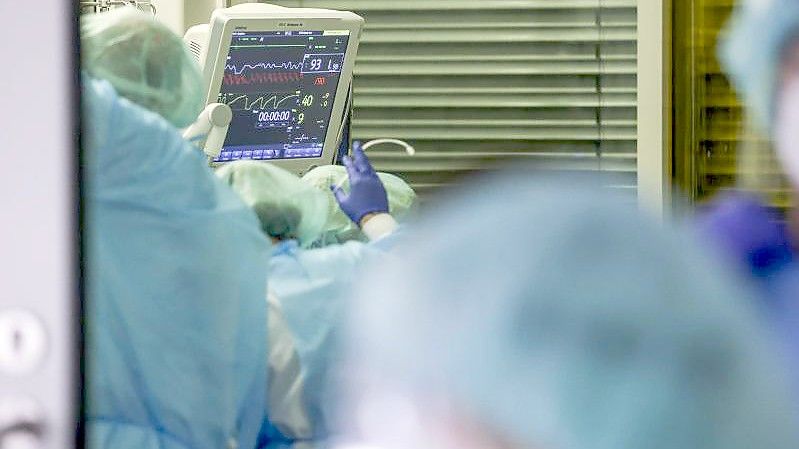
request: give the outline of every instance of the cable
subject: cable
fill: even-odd
[[[361,148],[365,151],[370,148],[377,145],[386,144],[394,144],[403,147],[409,156],[415,156],[416,152],[415,148],[408,143],[402,140],[398,139],[386,138],[378,139],[372,140],[364,144]]]
[[[397,139],[384,138],[382,139],[377,139],[369,141],[362,145],[363,152],[367,150],[367,149],[377,145],[386,144],[394,144],[399,146],[405,149],[406,153],[410,156],[414,156],[416,153],[415,148],[403,140]],[[348,177],[344,177],[336,186],[336,188],[342,188],[344,184],[348,181]]]

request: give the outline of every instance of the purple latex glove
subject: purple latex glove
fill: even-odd
[[[352,221],[360,226],[363,218],[369,214],[382,213],[389,213],[389,208],[387,194],[385,188],[361,147],[361,143],[357,141],[353,143],[352,156],[344,156],[343,163],[347,170],[350,184],[350,194],[345,193],[340,186],[330,186],[341,209]]]
[[[743,263],[758,277],[767,276],[793,260],[792,252],[787,230],[774,213],[754,197],[740,194],[720,199],[698,216],[697,225],[700,235],[722,249],[738,263]]]

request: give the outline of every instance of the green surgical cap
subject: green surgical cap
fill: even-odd
[[[335,243],[342,243],[349,240],[366,240],[359,228],[342,212],[330,190],[330,185],[342,185],[347,192],[349,188],[349,181],[345,167],[337,165],[327,165],[313,169],[302,178],[303,181],[325,193],[328,202],[327,206],[328,216],[324,231],[324,244]],[[417,196],[413,189],[402,179],[392,174],[386,173],[378,173],[379,177],[385,186],[389,202],[389,211],[399,222],[410,216],[415,209]]]
[[[281,239],[296,239],[304,246],[314,242],[320,235],[327,218],[327,203],[323,194],[300,180],[297,176],[272,164],[252,161],[238,161],[227,164],[217,171],[217,175],[237,192],[247,205],[253,208],[261,222],[263,231],[270,237]]]
[[[83,70],[92,76],[110,82],[120,95],[141,106],[159,114],[175,126],[181,128],[195,122],[203,106],[202,83],[199,68],[180,38],[149,14],[132,8],[119,8],[112,11],[84,16],[81,23],[81,46]]]

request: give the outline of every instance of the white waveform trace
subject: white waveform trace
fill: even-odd
[[[279,109],[281,104],[293,98],[300,98],[297,94],[286,96],[280,99],[278,95],[269,96],[263,95],[251,100],[248,95],[244,94],[239,95],[235,94],[225,94],[222,99],[222,103],[227,104],[232,110],[245,110],[250,111],[254,109],[265,109],[271,103],[274,109]],[[237,108],[237,105],[242,106]]]
[[[303,66],[303,62],[297,62],[287,61],[282,63],[267,62],[255,64],[243,64],[240,69],[236,64],[228,64],[225,66],[225,70],[231,72],[236,75],[242,75],[247,70],[263,69],[264,70],[284,70],[297,71],[301,70]]]

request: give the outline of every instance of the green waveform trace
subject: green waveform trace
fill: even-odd
[[[247,94],[224,94],[221,100],[221,102],[228,105],[231,109],[240,111],[243,110],[250,111],[254,109],[267,109],[267,106],[272,105],[272,109],[279,109],[281,104],[293,98],[299,98],[299,94],[292,94],[279,99],[279,95],[277,94],[269,96],[267,95],[262,95],[252,99]]]

